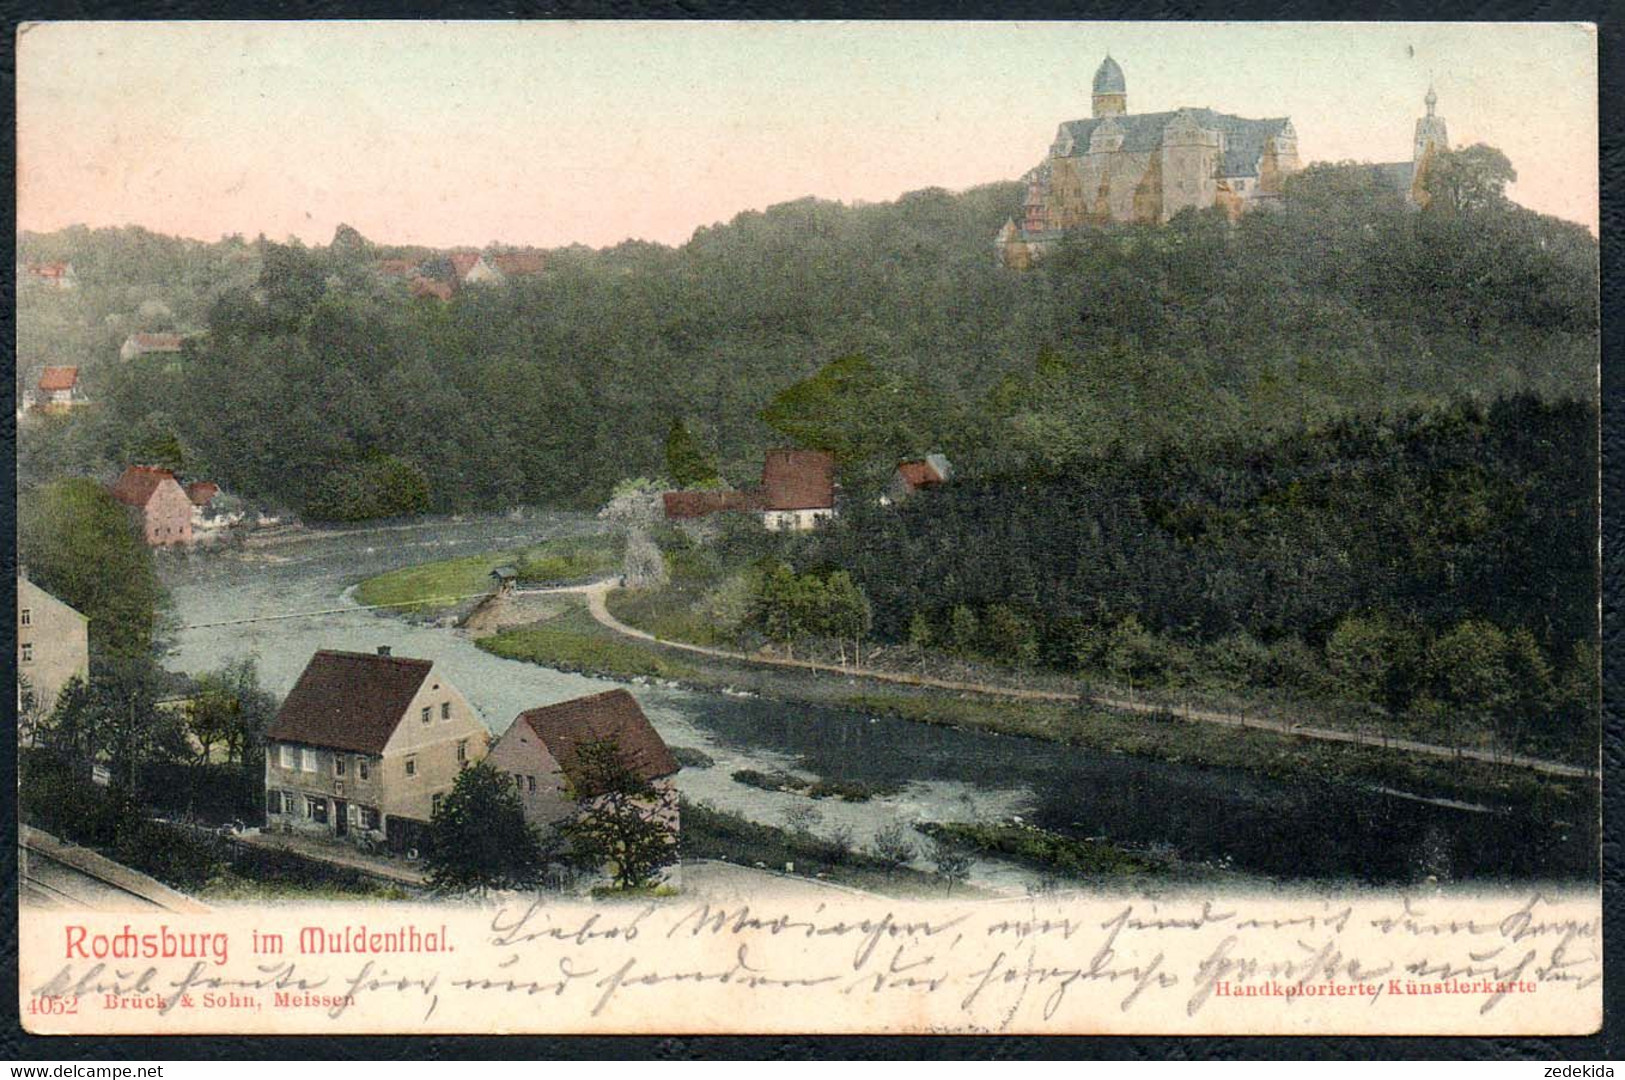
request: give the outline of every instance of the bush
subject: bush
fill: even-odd
[[[118,830],[113,850],[114,858],[135,869],[142,871],[175,888],[194,892],[201,889],[223,869],[223,841],[211,834],[137,817],[126,820]]]
[[[320,482],[304,510],[306,517],[322,521],[349,522],[420,513],[428,509],[430,498],[429,485],[421,469],[412,464],[391,456],[382,456],[371,460],[335,470]]]
[[[713,757],[705,752],[696,748],[686,747],[671,747],[671,753],[678,764],[685,768],[711,768],[716,764]]]

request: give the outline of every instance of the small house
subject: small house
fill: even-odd
[[[504,565],[491,570],[490,577],[493,582],[493,591],[499,594],[506,594],[512,592],[517,582],[517,573],[514,567]]]
[[[399,852],[421,847],[426,828],[441,800],[450,792],[459,773],[485,756],[489,733],[468,702],[431,660],[393,657],[386,646],[372,653],[321,650],[313,655],[266,733],[265,779],[268,826],[316,836],[383,841]]]
[[[58,290],[71,290],[77,286],[77,278],[71,262],[29,262],[23,268],[27,278]]]
[[[133,465],[127,468],[110,490],[114,498],[128,507],[138,524],[147,543],[153,546],[188,544],[192,541],[194,503],[168,468]]]
[[[882,500],[883,505],[894,504],[921,490],[935,488],[947,483],[952,476],[952,468],[947,458],[940,454],[932,454],[920,459],[900,463]]]
[[[151,353],[177,354],[182,351],[183,336],[178,333],[153,333],[137,332],[128,336],[120,349],[120,358],[126,362]]]
[[[585,806],[575,798],[581,786],[573,776],[581,747],[591,743],[613,744],[624,762],[659,793],[649,812],[677,829],[680,823],[675,778],[680,766],[635,699],[623,688],[522,712],[493,746],[486,762],[499,773],[511,777],[528,822],[538,827],[551,826],[580,812]]]
[[[79,376],[79,369],[75,366],[47,366],[43,371],[39,381],[39,407],[47,411],[63,411],[84,403]]]
[[[822,451],[781,449],[768,451],[764,460],[761,489],[763,522],[770,531],[807,530],[835,516],[835,463],[832,455]]]

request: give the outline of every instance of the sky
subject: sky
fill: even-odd
[[[379,242],[439,246],[613,244],[630,237],[672,244],[738,213],[804,197],[875,203],[926,187],[961,189],[1018,177],[1042,159],[1060,122],[1089,116],[1091,76],[1108,51],[1124,68],[1131,113],[1193,105],[1251,117],[1291,116],[1303,160],[1405,161],[1430,81],[1454,146],[1483,142],[1504,150],[1519,175],[1509,194],[1528,207],[1598,228],[1596,32],[1579,24],[867,23],[46,23],[24,27],[18,39],[18,227],[29,230],[132,224],[207,241],[235,233],[327,243],[340,222]]]

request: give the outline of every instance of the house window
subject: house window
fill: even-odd
[[[432,812],[436,814],[439,812],[443,798],[443,793],[434,793],[431,800]]]
[[[267,812],[270,814],[282,814],[282,797],[280,791],[272,790],[267,793]]]
[[[431,707],[424,707],[421,711],[421,721],[423,724],[427,724],[431,722]]]
[[[302,748],[301,753],[301,771],[314,773],[318,771],[318,754],[316,750],[309,748]]]
[[[406,776],[411,777],[416,775],[416,760],[415,756],[408,756],[405,760],[405,772]]]
[[[320,824],[328,824],[328,804],[326,799],[307,795],[306,799],[307,807],[307,817]]]
[[[292,771],[298,768],[298,753],[296,748],[286,744],[282,744],[279,749],[279,764],[281,768]]]
[[[33,661],[33,648],[32,643],[28,642],[20,642],[21,661],[25,663],[29,663]]]
[[[441,720],[447,720],[451,719],[451,704],[449,701],[441,704]]]
[[[537,791],[536,777],[533,775],[527,775],[526,779],[527,783],[528,793],[533,794]]]
[[[359,808],[359,821],[362,828],[368,830],[377,830],[380,825],[379,811],[375,808],[363,806]]]
[[[19,621],[20,625],[24,627],[31,626],[31,609],[25,608],[20,610]]]
[[[360,780],[368,780],[370,771],[368,758],[363,757],[358,757],[357,762],[358,775]]]
[[[335,754],[333,759],[334,763],[334,775],[340,777],[345,776],[346,766],[345,758],[340,754]]]
[[[460,740],[457,745],[457,758],[458,762],[466,765],[468,760],[467,750],[468,744],[468,740]]]

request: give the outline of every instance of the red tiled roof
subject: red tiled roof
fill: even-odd
[[[207,505],[219,492],[219,486],[213,482],[195,481],[185,486],[186,493],[193,504],[197,506]]]
[[[72,271],[71,263],[59,262],[50,262],[48,263],[31,263],[27,265],[28,272],[36,276],[44,278],[59,278],[65,276]]]
[[[78,369],[75,365],[63,367],[48,367],[44,368],[39,384],[39,389],[44,392],[71,390],[78,384]]]
[[[724,511],[743,511],[761,509],[759,497],[754,492],[738,491],[675,491],[663,493],[662,497],[666,518],[671,519],[693,519]]]
[[[614,741],[625,759],[644,779],[651,780],[677,773],[679,765],[659,734],[649,722],[634,698],[624,688],[526,711],[516,718],[515,723],[527,723],[568,776],[574,766],[578,746],[587,742]]]
[[[522,276],[540,273],[545,269],[545,258],[540,252],[513,252],[495,255],[489,260],[496,269],[509,276]]]
[[[456,271],[459,278],[465,277],[468,273],[481,258],[481,254],[477,252],[456,252],[449,255],[449,260]]]
[[[375,755],[382,751],[432,668],[432,661],[320,649],[312,657],[266,733],[266,739]]]
[[[946,478],[928,461],[920,460],[900,463],[897,471],[909,488],[913,489],[938,485],[944,483]]]
[[[111,494],[119,501],[135,507],[145,507],[155,490],[166,480],[173,480],[173,472],[168,469],[148,466],[132,465],[127,468],[111,489]]]
[[[451,284],[420,277],[414,279],[410,284],[411,295],[415,297],[434,296],[442,300],[450,300],[454,291]]]
[[[835,466],[833,456],[823,451],[791,450],[769,450],[764,461],[761,485],[765,508],[771,510],[827,509],[834,507],[834,478]]]
[[[183,341],[183,336],[178,333],[150,333],[138,332],[131,335],[132,340],[141,351],[179,351]]]

